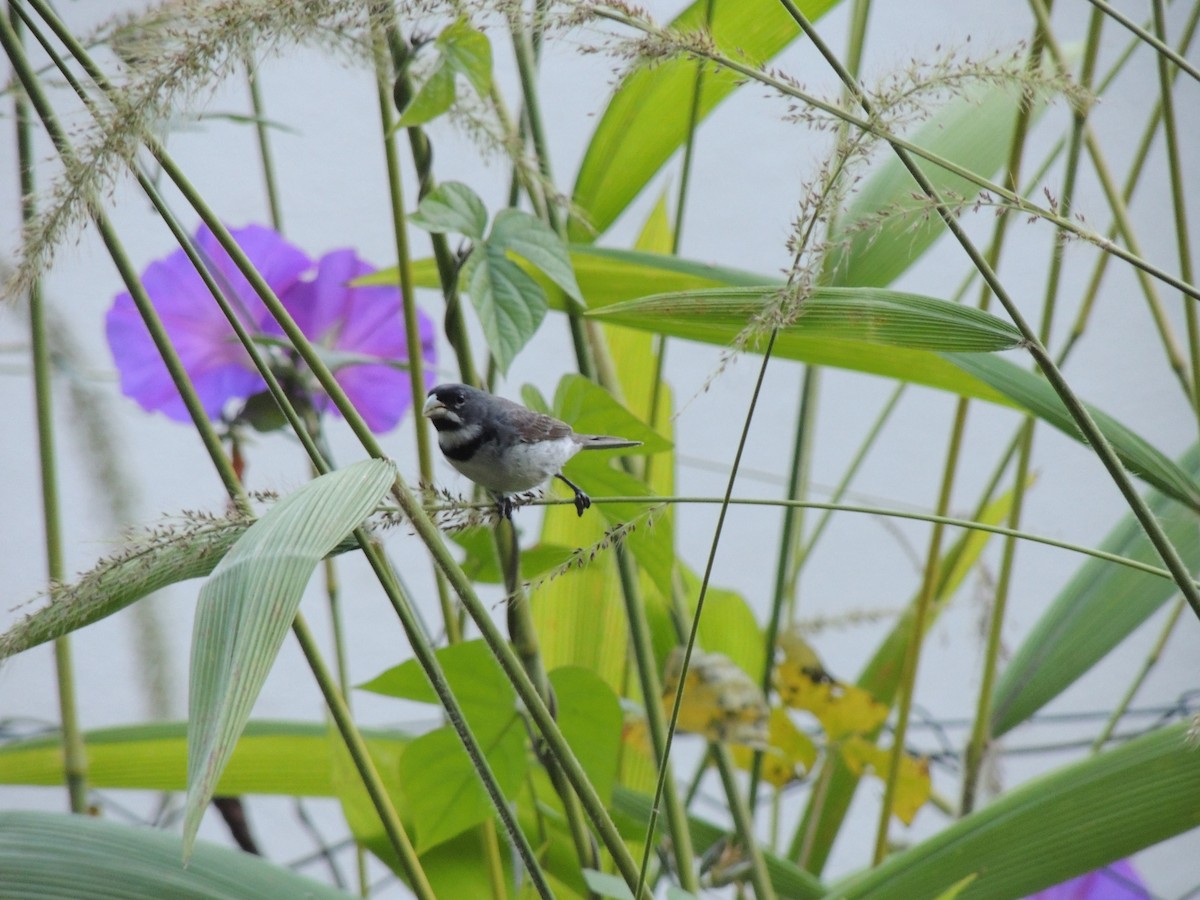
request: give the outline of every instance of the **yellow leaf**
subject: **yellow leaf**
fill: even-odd
[[[701,734],[710,740],[764,747],[768,736],[767,724],[768,708],[761,689],[747,674],[722,654],[693,652],[687,674],[677,727],[680,731]],[[683,647],[674,647],[668,657],[664,678],[662,702],[665,712],[670,715],[679,681],[684,653]]]
[[[931,791],[931,781],[929,773],[928,760],[905,753],[901,755],[897,782],[891,811],[906,825],[911,825],[917,811],[928,801]],[[868,766],[879,777],[885,779],[890,765],[891,751],[880,748],[861,738],[851,737],[840,744],[839,749],[848,767],[857,775],[861,775]]]
[[[776,667],[774,675],[775,685],[784,703],[791,708],[809,711],[818,719],[830,741],[836,741],[848,735],[869,733],[879,726],[888,716],[888,707],[862,688],[837,681],[826,672],[815,652],[802,638],[794,628],[782,634],[778,642],[784,657]]]
[[[778,789],[801,779],[812,769],[817,757],[817,748],[811,739],[797,728],[783,707],[771,708],[768,726],[768,746],[764,749],[761,771],[763,779]],[[754,750],[745,746],[735,746],[733,750],[734,760],[742,769],[750,770]]]

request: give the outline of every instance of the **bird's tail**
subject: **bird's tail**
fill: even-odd
[[[614,436],[594,435],[575,435],[582,450],[597,449],[617,449],[641,446],[643,442]]]

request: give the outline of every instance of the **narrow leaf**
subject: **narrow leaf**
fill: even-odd
[[[958,896],[978,900],[1023,897],[1115,861],[1200,825],[1200,770],[1184,724],[1164,728],[1009,791],[983,809],[956,822],[934,836],[885,860],[881,865],[832,888],[832,895],[849,900],[939,896],[974,875]]]
[[[992,730],[998,737],[1023,722],[1073,684],[1179,591],[1173,581],[1096,559],[1087,560],[1051,604],[1005,668],[993,695]],[[1184,509],[1157,490],[1148,493],[1147,503],[1192,573],[1200,572],[1200,532],[1194,511]],[[1128,512],[1105,538],[1099,549],[1157,565],[1162,562],[1134,515]],[[1200,474],[1200,445],[1194,445],[1180,461],[1181,469],[1194,477]]]
[[[315,479],[274,506],[248,530],[224,558],[201,590],[193,636],[189,699],[189,744],[188,795],[185,813],[184,846],[190,849],[207,805],[296,612],[306,584],[319,561],[362,522],[387,491],[396,476],[392,462],[384,460],[368,460]]]
[[[779,289],[771,285],[750,288],[689,291],[645,297],[592,311],[590,315],[618,323],[655,330],[658,323],[685,323],[701,319],[705,330],[725,325],[732,339],[757,322],[764,332],[776,324],[785,332],[924,350],[983,352],[1011,349],[1020,345],[1022,336],[1014,326],[975,308],[923,296],[881,289],[822,288],[790,309],[779,304]]]

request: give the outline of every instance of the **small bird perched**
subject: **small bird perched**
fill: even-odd
[[[576,509],[580,517],[591,504],[589,496],[562,474],[562,466],[582,449],[615,449],[639,446],[642,442],[618,437],[576,434],[569,425],[553,417],[532,411],[516,403],[464,384],[442,384],[429,391],[423,410],[438,432],[439,447],[451,465],[458,471],[496,496],[501,516],[510,519],[513,506],[509,494],[530,490],[552,477],[560,479],[574,491]]]

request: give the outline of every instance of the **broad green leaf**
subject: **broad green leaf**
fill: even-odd
[[[453,104],[455,97],[455,72],[444,60],[439,60],[436,66],[405,108],[397,123],[396,128],[405,128],[423,125],[447,112]]]
[[[495,539],[491,528],[480,527],[467,529],[452,536],[452,540],[466,551],[467,556],[460,564],[463,571],[472,582],[498,584],[503,583],[503,574],[495,550]],[[558,545],[552,546],[539,543],[521,551],[521,571],[523,579],[531,581],[566,564],[575,552],[575,548]]]
[[[753,612],[746,600],[737,592],[709,585],[698,632],[700,644],[704,651],[724,654],[761,685],[765,661],[763,636]],[[680,566],[686,592],[689,612],[694,615],[699,592],[700,580],[696,573],[685,566]]]
[[[671,449],[671,443],[633,414],[601,387],[581,375],[566,375],[560,381],[555,395],[554,415],[566,422],[578,433],[611,435],[643,442],[640,447],[594,452],[608,456],[615,455],[657,453]]]
[[[455,72],[467,78],[480,98],[487,98],[491,90],[493,57],[490,43],[483,33],[471,26],[469,20],[464,17],[459,19],[443,30],[436,42],[446,65]]]
[[[580,167],[571,201],[583,211],[586,221],[571,220],[570,236],[573,241],[588,240],[606,230],[687,138],[698,69],[704,67],[697,111],[699,121],[742,83],[742,78],[727,70],[717,70],[685,57],[650,60],[637,66],[622,79],[596,127]],[[713,0],[710,33],[718,49],[752,65],[763,63],[781,51],[799,35],[799,29],[782,5],[771,0]],[[686,33],[705,27],[709,0],[697,0],[670,23],[673,28]],[[796,4],[810,20],[818,20],[837,0],[801,0]]]
[[[622,878],[616,875],[601,872],[591,869],[584,869],[583,874],[588,887],[595,895],[608,900],[634,900],[633,893]]]
[[[413,740],[399,759],[400,784],[408,801],[407,812],[412,822],[416,850],[421,853],[481,823],[494,814],[492,803],[458,735],[451,726],[446,725]],[[472,729],[505,797],[511,799],[515,794],[527,767],[525,728],[515,710],[509,710],[506,719],[493,718],[499,727],[495,730],[478,729],[478,717],[471,723]]]
[[[82,897],[127,900],[272,900],[285,897],[318,900],[348,900],[350,895],[249,854],[202,842],[193,846],[186,868],[181,861],[185,848],[179,836],[162,830],[128,826],[88,816],[22,811],[0,811],[0,895],[27,900]]]
[[[964,900],[1006,900],[1027,895],[1098,868],[1200,825],[1200,771],[1195,750],[1187,739],[1188,723],[1179,723],[1014,788],[979,811],[957,821],[934,836],[888,858],[880,866],[832,887],[832,895],[849,900],[939,896],[972,875],[976,877],[957,894]]]
[[[421,865],[437,898],[488,898],[493,896],[493,873],[489,868],[489,861],[483,851],[485,838],[480,833],[466,833],[438,845],[421,854]],[[513,884],[512,854],[501,851],[499,862],[502,868],[504,884]]]
[[[436,650],[436,657],[453,692],[471,722],[488,720],[504,722],[516,712],[516,692],[484,641],[473,639]],[[377,694],[431,704],[440,703],[418,661],[411,659],[387,670],[359,687]]]
[[[394,465],[387,460],[366,460],[313,480],[269,509],[239,540],[213,571],[200,593],[193,637],[190,669],[188,794],[185,812],[184,845],[191,847],[201,820],[273,661],[292,623],[309,578],[320,560],[357,527],[387,492],[395,478]]]
[[[827,859],[859,782],[842,761],[834,762],[834,771],[819,805],[809,806],[794,836],[790,855],[795,856],[803,842],[808,846],[805,868],[819,874]],[[913,638],[914,608],[918,598],[914,596],[905,612],[877,649],[857,680],[857,685],[879,701],[890,706],[893,702],[900,683],[904,657],[909,641]],[[926,624],[926,635],[974,566],[992,537],[988,532],[968,531],[955,542],[940,560],[936,585]],[[988,505],[977,519],[984,524],[996,524],[1008,517],[1013,495],[1009,491]]]
[[[589,314],[607,321],[655,330],[699,322],[705,330],[725,326],[733,338],[757,322],[764,333],[782,319],[781,332],[805,334],[829,339],[854,341],[923,350],[990,352],[1015,348],[1023,341],[1020,332],[1010,324],[977,309],[924,296],[881,289],[822,288],[803,300],[793,312],[780,310],[779,289],[772,285],[747,288],[696,290],[650,296],[594,310]]]
[[[1024,721],[1075,682],[1179,591],[1173,581],[1095,559],[1087,560],[1058,595],[1006,666],[993,694],[992,733],[1000,736]],[[1146,501],[1192,573],[1200,572],[1200,526],[1194,511],[1182,508],[1159,491],[1150,491]],[[1123,556],[1158,565],[1162,562],[1136,518],[1129,512],[1102,541],[1100,548]],[[1193,476],[1200,475],[1200,446],[1194,445],[1181,460],[1181,469]]]
[[[251,721],[246,726],[217,785],[218,795],[273,794],[304,796],[334,796],[335,790],[331,777],[333,762],[328,726],[308,723]],[[186,788],[187,762],[186,722],[177,722],[101,729],[84,733],[89,783],[94,788],[181,791]],[[63,784],[62,743],[58,736],[32,738],[0,745],[0,784],[55,785]],[[399,732],[364,728],[364,737],[371,750],[398,754],[411,738]]]
[[[571,666],[554,669],[548,676],[556,698],[558,723],[573,752],[602,800],[608,804],[615,783],[620,746],[623,716],[616,693],[594,673],[584,668]]]
[[[569,253],[561,238],[547,225],[537,218],[525,212],[509,208],[497,212],[488,241],[490,245],[515,254],[530,263],[572,298],[582,304],[583,299],[572,268]]]
[[[416,212],[409,216],[409,221],[414,225],[432,233],[459,233],[477,241],[482,240],[487,226],[487,210],[482,201],[474,191],[463,183],[450,181],[440,184],[422,199]],[[372,283],[398,283],[398,270],[391,268],[391,280],[376,281]],[[356,284],[366,284],[364,280]]]
[[[939,216],[929,214],[929,202],[920,196],[917,184],[895,154],[888,154],[886,160],[871,174],[837,220],[826,265],[826,282],[838,286],[887,286],[911,265],[946,230]],[[914,136],[912,142],[986,178],[999,171],[1007,161],[1022,90],[1014,85],[982,84],[948,101]],[[979,193],[979,186],[928,161],[916,161],[944,197],[957,197],[969,202]],[[1036,112],[1045,108],[1044,97],[1036,101]]]
[[[545,293],[540,285],[516,263],[507,258],[503,249],[488,241],[478,245],[465,264],[461,277],[479,317],[485,339],[499,369],[504,372],[536,331],[544,318],[548,307]]]

